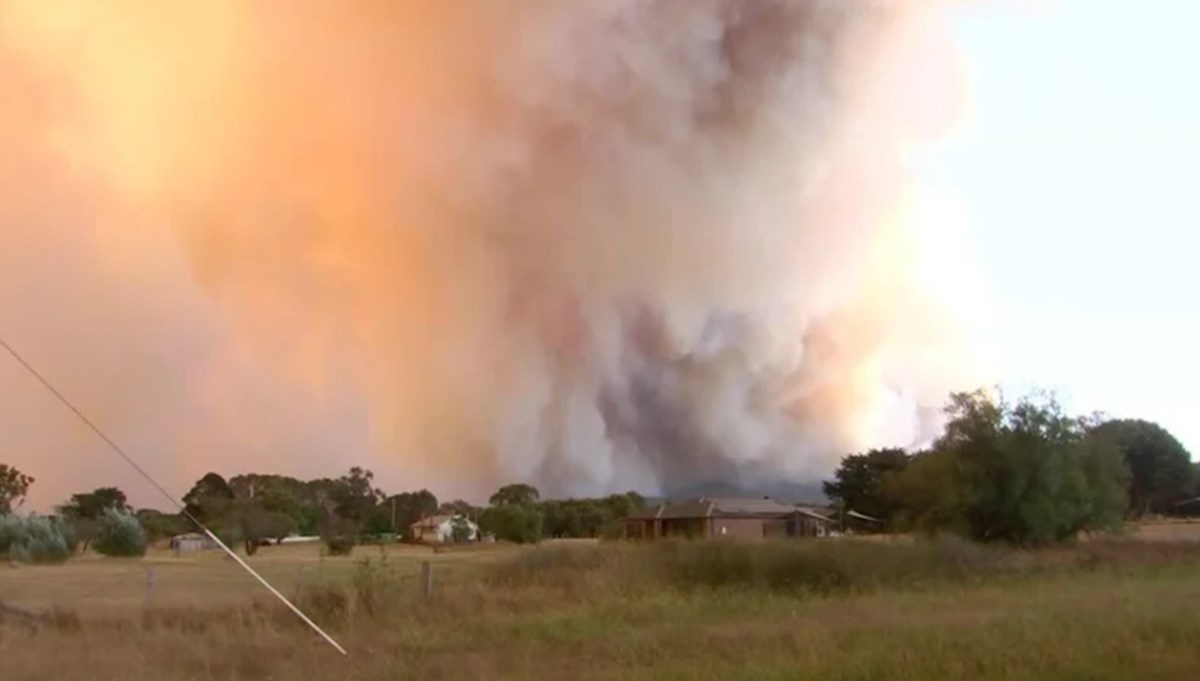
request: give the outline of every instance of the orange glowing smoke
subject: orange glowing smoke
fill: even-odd
[[[131,433],[190,426],[252,454],[229,457],[243,468],[288,468],[301,458],[336,471],[371,449],[386,477],[471,492],[526,478],[560,494],[634,487],[649,491],[710,478],[754,480],[818,476],[845,447],[928,435],[927,406],[979,378],[966,330],[929,283],[950,254],[931,259],[905,210],[906,182],[900,149],[935,135],[957,116],[960,82],[934,12],[881,3],[695,1],[691,2],[291,3],[0,0],[1,141],[9,142],[3,248],[66,239],[82,264],[78,294],[122,309],[135,353],[93,353],[93,339],[116,332],[101,321],[53,343],[52,361]],[[195,347],[166,362],[187,379],[113,383],[111,361],[141,366],[167,330]],[[144,435],[186,479],[211,467],[213,453],[187,435]],[[28,321],[28,280],[48,273],[51,264],[0,274],[0,322]],[[170,410],[190,414],[151,422],[135,417],[136,390],[171,392]],[[251,392],[285,415],[275,436],[248,406]],[[62,326],[49,324],[25,336],[33,344]],[[120,294],[115,304],[94,289],[101,282]],[[293,438],[320,430],[320,448]]]

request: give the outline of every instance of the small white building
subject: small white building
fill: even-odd
[[[465,524],[468,530],[467,541],[476,541],[479,537],[479,529],[476,523],[462,515],[445,514],[431,516],[417,521],[409,526],[415,540],[432,543],[445,543],[454,541],[454,527],[456,523]]]
[[[170,549],[176,553],[210,550],[220,550],[219,545],[206,535],[201,533],[187,533],[172,537],[170,541]]]

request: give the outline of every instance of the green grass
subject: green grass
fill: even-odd
[[[155,679],[496,679],[960,679],[1191,679],[1200,661],[1200,546],[1104,542],[1031,553],[952,544],[900,546],[814,541],[800,546],[690,544],[646,547],[606,545],[559,550],[550,547],[494,552],[488,557],[446,554],[438,566],[436,597],[421,600],[406,556],[366,566],[348,563],[342,580],[303,590],[305,597],[340,593],[341,607],[313,607],[313,612],[353,653],[347,660],[332,652],[291,617],[274,606],[166,609],[153,617],[83,617],[81,627],[46,627],[36,634],[14,627],[0,630],[0,674],[6,679],[55,678]],[[790,565],[809,565],[815,551],[846,576],[833,588],[809,588],[813,577],[762,579]]]

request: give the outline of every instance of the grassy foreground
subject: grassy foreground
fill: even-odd
[[[63,615],[58,622],[33,630],[11,624],[0,628],[0,679],[498,679],[1169,679],[1192,678],[1200,660],[1200,545],[1104,541],[1037,552],[986,549],[950,541],[891,546],[841,540],[788,545],[685,544],[649,546],[545,547],[447,562],[433,599],[420,599],[407,561],[392,558],[347,566],[344,580],[298,588],[300,599],[352,651],[349,660],[337,655],[278,608],[262,602],[239,606],[169,606],[139,615]]]

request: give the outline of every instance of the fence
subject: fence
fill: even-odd
[[[4,620],[59,611],[71,611],[83,618],[135,615],[140,611],[175,608],[210,609],[244,606],[257,600],[268,601],[267,592],[226,557],[212,552],[168,557],[157,555],[143,559],[117,559],[88,555],[74,558],[63,565],[25,565],[0,569],[0,605],[8,614]],[[367,562],[385,566],[398,588],[411,597],[430,597],[434,591],[434,561],[412,557],[377,557],[369,550],[362,550],[347,559],[323,559],[314,554],[298,559],[294,553],[281,561],[266,550],[250,562],[281,592],[290,596],[308,588],[321,586],[350,587]]]

